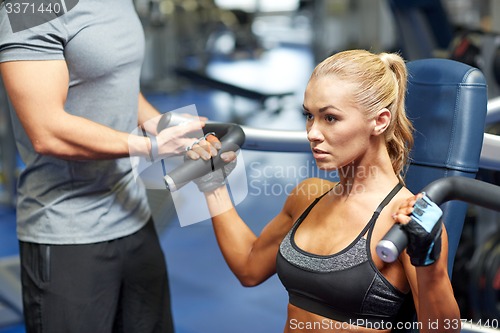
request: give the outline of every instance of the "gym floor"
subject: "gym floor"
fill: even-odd
[[[206,221],[187,226],[181,227],[166,193],[162,191],[151,191],[150,196],[162,245],[166,254],[169,269],[174,318],[177,333],[281,332],[285,324],[287,299],[286,293],[276,275],[258,287],[248,288],[242,287],[226,266],[217,246],[210,222]],[[180,91],[173,93],[146,93],[149,101],[164,113],[184,106],[195,104],[199,114],[217,121],[231,122],[236,119],[245,125],[263,128],[295,130],[305,128],[300,106],[303,91],[313,66],[312,56],[307,49],[292,47],[282,47],[265,53],[257,60],[241,60],[237,62],[216,62],[209,66],[208,71],[217,78],[267,92],[283,92],[292,91],[296,94],[283,102],[281,112],[275,112],[276,104],[263,106],[256,102],[215,90],[188,85]],[[237,208],[243,218],[256,233],[281,209],[290,186],[309,176],[319,174],[309,153],[278,153],[243,151],[249,186],[248,194]],[[0,258],[19,254],[15,230],[15,211],[10,208],[0,208]],[[20,323],[6,327],[0,327],[0,333],[24,333],[24,325]]]

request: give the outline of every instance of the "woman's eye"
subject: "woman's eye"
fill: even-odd
[[[313,117],[311,113],[307,112],[304,111],[303,114],[305,116],[306,120],[311,120]]]
[[[325,119],[327,122],[332,122],[336,121],[336,118],[333,116],[331,115],[327,115],[326,114]]]

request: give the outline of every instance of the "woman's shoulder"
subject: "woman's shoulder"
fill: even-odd
[[[387,220],[387,225],[392,225],[393,221],[392,214],[398,211],[399,207],[406,202],[409,198],[414,197],[415,194],[410,191],[407,187],[403,185],[403,186],[394,196],[387,204],[387,206],[383,209],[382,214],[380,220]],[[376,223],[380,225],[384,223]]]
[[[289,211],[302,210],[310,204],[317,198],[321,196],[331,190],[337,183],[331,181],[320,178],[307,178],[300,182],[288,195],[287,200],[285,206]]]
[[[402,202],[415,195],[417,193],[414,193],[403,184],[403,185],[400,191],[395,195],[394,200],[392,200],[392,203],[396,205],[400,205],[401,203]]]
[[[332,189],[338,182],[333,182],[325,179],[319,178],[307,178],[300,182],[294,189],[290,194],[291,196],[295,196],[299,199],[303,199],[310,200],[310,198],[314,199],[326,193]]]

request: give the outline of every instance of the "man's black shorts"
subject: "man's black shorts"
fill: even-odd
[[[160,333],[173,332],[168,282],[165,259],[152,220],[139,231],[129,236],[114,240],[94,244],[76,245],[48,245],[20,242],[21,265],[26,332],[65,333],[156,332]]]

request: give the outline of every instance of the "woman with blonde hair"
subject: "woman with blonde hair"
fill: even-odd
[[[419,241],[424,234],[416,232],[410,215],[415,204],[423,194],[414,195],[404,185],[404,174],[413,140],[412,135],[413,128],[405,113],[405,99],[407,80],[407,71],[404,60],[397,54],[384,53],[376,54],[363,50],[351,50],[338,53],[326,59],[315,68],[306,87],[303,104],[307,135],[315,161],[321,170],[338,170],[339,182],[331,182],[324,179],[314,178],[303,180],[288,197],[280,213],[270,221],[258,237],[251,231],[233,207],[222,177],[203,177],[195,181],[206,197],[218,243],[229,267],[244,286],[256,286],[276,273],[289,293],[288,316],[284,332],[386,332],[399,329],[404,325],[398,316],[405,298],[411,292],[417,313],[420,332],[459,332],[460,318],[447,270],[447,234],[439,221],[432,221],[436,227],[428,234],[433,240],[431,244]],[[376,255],[375,246],[395,222],[405,225],[410,239],[410,248],[419,250],[406,251],[393,263],[385,263]],[[197,159],[206,146],[196,146],[187,153],[190,158]],[[227,161],[234,161],[234,154],[227,153],[220,155]],[[233,162],[226,165],[226,174],[232,170]],[[310,193],[323,193],[315,198]]]

